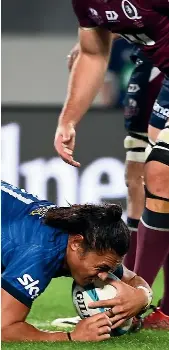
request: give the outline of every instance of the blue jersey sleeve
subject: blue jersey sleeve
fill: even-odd
[[[4,289],[15,298],[25,305],[30,308],[34,299],[40,295],[51,281],[52,274],[46,271],[46,263],[45,254],[43,248],[35,245],[30,247],[26,246],[22,247],[17,247],[14,252],[12,258],[2,274],[2,282],[1,286]]]

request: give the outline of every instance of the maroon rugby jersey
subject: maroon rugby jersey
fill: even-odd
[[[160,70],[169,76],[169,0],[94,0],[72,0],[73,6],[81,27],[95,27],[99,26],[107,29],[112,32],[121,34],[124,37],[131,42],[143,45],[144,52],[147,54],[149,58],[153,60],[155,66],[158,66]]]

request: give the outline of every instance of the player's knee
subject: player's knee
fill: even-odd
[[[168,194],[169,196],[169,167],[164,165],[165,164],[155,162],[151,162],[151,163],[146,164],[145,169],[145,174],[144,179],[146,187],[151,190],[152,193],[157,194],[163,197],[164,197]]]
[[[139,188],[142,187],[143,187],[143,181],[144,183],[143,176],[142,172],[141,171],[139,175],[137,171],[137,174],[126,173],[125,178],[125,182],[128,189],[128,191],[130,195],[135,194],[136,194],[137,191],[138,193]]]
[[[160,170],[160,164],[164,164],[165,166],[169,166],[169,128],[168,124],[167,127],[159,132],[156,142],[154,146],[152,144],[152,149],[149,155],[146,160],[146,163],[153,162],[151,161],[158,162],[159,164],[159,166],[157,166],[157,172],[159,167]],[[166,168],[167,170],[167,167]]]
[[[145,149],[147,145],[147,136],[144,134],[129,133],[131,134],[127,136],[126,137],[124,141],[124,146],[126,150],[126,158],[125,179],[126,185],[128,188],[128,192],[129,196],[135,196],[139,191],[140,193],[140,189],[143,185],[144,164],[145,160]]]
[[[128,200],[132,201],[143,193],[144,194],[143,182],[144,168],[144,163],[140,163],[132,161],[126,161],[125,176],[125,182],[128,189]]]
[[[148,157],[152,151],[153,147],[155,146],[155,142],[150,138],[148,140],[147,148],[146,146],[145,153],[145,163]]]
[[[143,133],[141,133],[129,132],[129,134],[124,140],[124,147],[126,151],[126,161],[129,161],[143,163],[145,162],[145,150],[147,146],[148,142],[148,139],[147,134]]]
[[[163,196],[159,194],[156,194],[149,190],[145,186],[146,196],[145,207],[142,216],[141,220],[143,224],[148,226],[149,227],[159,231],[168,231],[169,227],[169,222],[168,218],[169,212],[169,199],[165,195]]]
[[[140,217],[142,213],[144,205],[145,194],[144,187],[144,182],[143,178],[144,170],[144,163],[131,161],[126,161],[125,176],[128,194],[127,192],[127,213],[129,218],[129,222],[127,219],[128,226],[132,229],[137,230],[136,222]],[[133,220],[134,218],[134,222],[133,224]]]
[[[150,143],[154,145],[157,139],[158,135],[161,130],[162,129],[160,129],[149,124],[148,129],[148,138],[150,142]]]
[[[145,170],[145,183],[148,189],[153,193],[161,196],[165,198],[168,198],[169,194],[169,129],[168,127],[165,129],[161,130],[157,138],[157,140],[155,145],[149,155],[146,161]]]

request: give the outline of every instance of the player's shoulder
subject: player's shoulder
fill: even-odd
[[[89,9],[91,0],[72,0],[72,4],[74,11],[78,18],[79,17],[84,17],[85,13],[86,15],[88,10]]]
[[[1,190],[2,194],[3,192],[7,194],[11,197],[17,199],[26,204],[28,204],[32,202],[33,200],[37,200],[38,199],[37,196],[33,195],[30,193],[29,193],[24,189],[22,189],[6,182],[2,180],[1,183]]]
[[[150,9],[148,10],[159,8],[167,7],[168,5],[168,0],[148,0],[150,1],[144,0],[135,0],[137,6],[138,4],[139,6],[144,8],[145,9]]]
[[[153,3],[157,0],[148,0],[150,1],[144,0],[134,0],[135,3],[137,3],[135,4],[139,6],[140,4],[140,8],[142,6],[145,8],[149,8],[153,6]]]
[[[46,201],[48,200],[41,199],[35,194],[30,193],[25,190],[8,183],[4,181],[1,181],[1,193],[2,197],[6,194],[5,198],[6,200],[11,199],[15,200],[13,199],[19,200],[16,202],[20,203],[27,204],[27,205],[35,202],[41,204],[45,203],[51,205],[53,205],[53,203]]]
[[[22,218],[23,222],[27,226],[28,224],[31,225],[31,222],[35,224],[36,219],[32,221],[27,218],[36,215],[37,218],[43,215],[43,214],[49,207],[54,206],[54,204],[46,200],[39,199],[36,195],[29,193],[23,189],[14,186],[6,182],[2,181],[1,184],[1,199],[2,219],[3,217],[2,223],[9,223],[15,221],[15,223]]]
[[[72,3],[73,7],[81,9],[80,8],[84,9],[87,5],[88,7],[89,0],[72,0]]]

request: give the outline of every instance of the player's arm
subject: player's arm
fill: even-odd
[[[72,73],[70,77],[68,88],[67,98],[60,116],[59,119],[59,124],[66,124],[71,122],[75,127],[89,107],[97,93],[100,86],[101,86],[108,63],[111,45],[111,34],[109,31],[99,28],[86,29],[80,28],[79,31],[80,51],[79,52],[78,59],[73,67]]]
[[[68,67],[69,71],[71,71],[73,66],[80,51],[80,44],[78,41],[71,50],[67,56],[68,60]],[[120,35],[118,34],[112,33],[111,40],[112,38],[112,45],[115,40],[120,38]]]
[[[137,275],[137,274],[132,271],[128,269],[123,265],[123,274],[122,281],[131,286],[135,288],[141,286],[145,288],[151,293],[152,293],[152,291],[150,287],[146,281],[141,277]],[[143,290],[145,289],[140,288]]]
[[[81,28],[79,30],[80,50],[70,75],[66,100],[60,115],[54,143],[56,149],[63,160],[74,166],[78,166],[81,165],[74,161],[72,155],[75,143],[75,128],[76,126],[90,106],[99,89],[103,82],[109,59],[112,40],[110,31],[99,28],[85,29]]]
[[[114,280],[115,278],[115,281],[117,276],[117,280],[120,280],[126,284],[127,284],[135,288],[137,288],[141,286],[142,288],[138,288],[144,290],[146,288],[148,292],[152,294],[152,291],[150,287],[146,281],[141,277],[139,276],[134,272],[130,270],[122,264],[120,264],[114,272],[113,275],[111,272],[109,275],[110,278]],[[146,294],[147,296],[147,291]],[[111,283],[111,280],[110,281]]]
[[[28,307],[19,301],[6,291],[3,288],[1,291],[1,304],[2,302],[1,311],[1,340],[6,342],[23,341],[34,341],[38,342],[43,341],[48,341],[52,342],[59,341],[69,341],[68,332],[57,332],[43,331],[36,328],[30,324],[26,322],[26,318],[31,310]],[[93,316],[87,319],[80,321],[73,332],[70,333],[71,340],[82,341],[101,341],[110,338],[111,326],[111,322],[108,317],[105,313],[101,313]]]
[[[53,332],[40,330],[29,324],[26,320],[31,308],[33,300],[43,292],[51,281],[51,277],[46,272],[45,265],[46,267],[45,251],[38,246],[32,245],[34,246],[19,247],[19,250],[16,249],[15,255],[2,274],[2,293],[1,306],[2,320],[1,325],[2,341],[69,341],[68,334],[65,332]],[[71,335],[73,340],[84,341],[100,341],[110,338],[111,322],[106,314],[92,316],[93,318],[82,320],[75,328]]]
[[[19,249],[15,249],[15,252],[11,261],[2,274],[2,280],[1,284],[2,288],[1,301],[1,317],[2,321],[1,324],[2,340],[5,341],[43,341],[52,340],[50,341],[59,340],[67,340],[67,336],[66,333],[58,333],[55,335],[51,333],[47,333],[39,330],[25,321],[30,311],[34,299],[43,292],[49,283],[51,278],[46,278],[45,271],[44,251],[41,247],[34,245],[29,247],[27,246],[20,246]]]
[[[39,330],[33,326],[26,322],[26,318],[31,310],[28,307],[16,299],[6,291],[2,288],[1,297],[1,337],[2,341],[68,341],[67,333],[61,332],[56,332],[52,333],[44,331]]]
[[[108,69],[105,75],[104,79],[104,83],[102,84],[100,92],[101,92],[102,101],[104,105],[109,105],[114,103],[117,97],[117,91],[113,90],[112,86],[114,86],[111,84],[117,85],[117,83],[115,75]],[[74,64],[78,56],[80,49],[80,44],[78,41],[74,46],[69,53],[67,57],[68,61],[67,62],[69,71],[71,71]],[[115,41],[115,40],[120,38],[119,34],[116,34],[112,33],[112,47]]]

